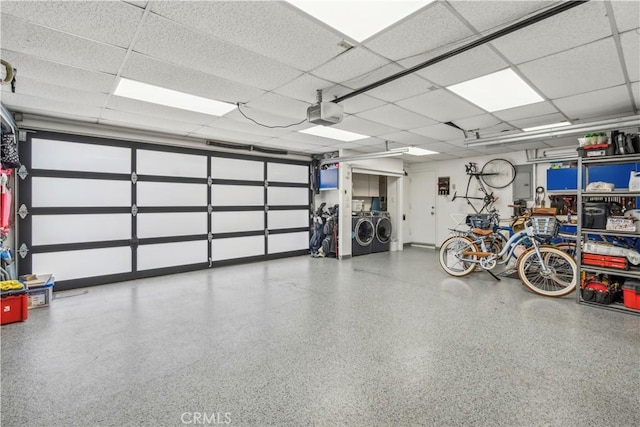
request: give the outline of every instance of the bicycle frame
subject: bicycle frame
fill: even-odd
[[[470,163],[465,166],[467,175],[469,176],[464,196],[459,196],[455,192],[452,201],[454,201],[458,198],[464,198],[469,206],[473,209],[476,214],[480,214],[486,210],[488,212],[491,205],[495,200],[493,197],[493,193],[488,193],[480,177],[482,173],[477,171],[477,165],[474,163]],[[484,197],[470,196],[468,194],[472,178],[475,178],[478,184],[479,189],[484,195]],[[471,200],[479,200],[483,201],[483,206],[478,210]]]

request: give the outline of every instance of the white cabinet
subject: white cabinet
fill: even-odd
[[[352,186],[353,197],[379,197],[380,195],[379,175],[357,174],[353,174],[353,188]]]

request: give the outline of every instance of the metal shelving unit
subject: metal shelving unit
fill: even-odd
[[[589,166],[596,165],[628,164],[640,162],[640,155],[626,155],[622,156],[617,156],[598,158],[578,158],[577,195],[577,210],[580,215],[583,211],[583,199],[587,199],[609,197],[640,197],[640,192],[632,192],[627,189],[608,191],[584,191],[581,184],[583,181],[583,167],[584,165],[585,183],[589,183]],[[586,265],[582,265],[582,252],[581,245],[577,245],[576,252],[578,267],[577,271],[579,280],[581,279],[583,271],[621,276],[631,278],[640,279],[640,269],[636,270],[626,270]],[[588,229],[582,228],[582,218],[577,223],[577,235],[584,241],[587,235],[593,235],[623,237],[633,237],[640,238],[640,233],[636,232],[628,232],[593,229]],[[605,309],[640,315],[640,310],[630,309],[619,303],[608,304],[602,304],[582,300],[581,289],[578,289],[577,298],[579,303]]]

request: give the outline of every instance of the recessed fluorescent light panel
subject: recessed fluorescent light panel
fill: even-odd
[[[189,94],[149,84],[123,78],[121,78],[115,91],[114,95],[166,106],[218,116],[221,116],[237,108],[234,104],[218,101]]]
[[[337,140],[348,142],[363,139],[369,138],[369,136],[330,127],[320,125],[313,127],[299,131],[301,133],[303,133],[322,137]]]
[[[299,0],[288,2],[305,12],[359,42],[363,41],[432,2],[434,0],[418,1],[388,0],[384,1],[354,0],[349,1],[331,0],[320,1],[312,0]]]
[[[423,156],[427,155],[438,154],[438,152],[433,151],[420,148],[416,147],[409,147],[401,149],[398,151],[404,151],[404,153],[409,155],[416,156]]]
[[[490,112],[493,112],[543,101],[545,100],[537,93],[511,69],[506,69],[501,71],[490,74],[464,82],[447,87],[451,91]]]
[[[534,131],[538,130],[556,128],[570,125],[572,123],[564,121],[566,122],[560,122],[556,123],[537,126],[521,129],[524,131]]]

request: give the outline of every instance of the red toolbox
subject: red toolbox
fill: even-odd
[[[588,253],[584,253],[582,257],[582,263],[586,265],[596,266],[601,267],[613,268],[625,270],[629,270],[629,265],[626,257],[615,256],[594,254]]]
[[[25,321],[28,317],[28,296],[25,294],[21,295],[13,296],[8,296],[0,298],[1,305],[0,310],[0,324],[2,325],[17,322]]]
[[[635,280],[627,280],[622,287],[623,293],[623,302],[625,307],[637,310],[640,310],[640,282]]]

